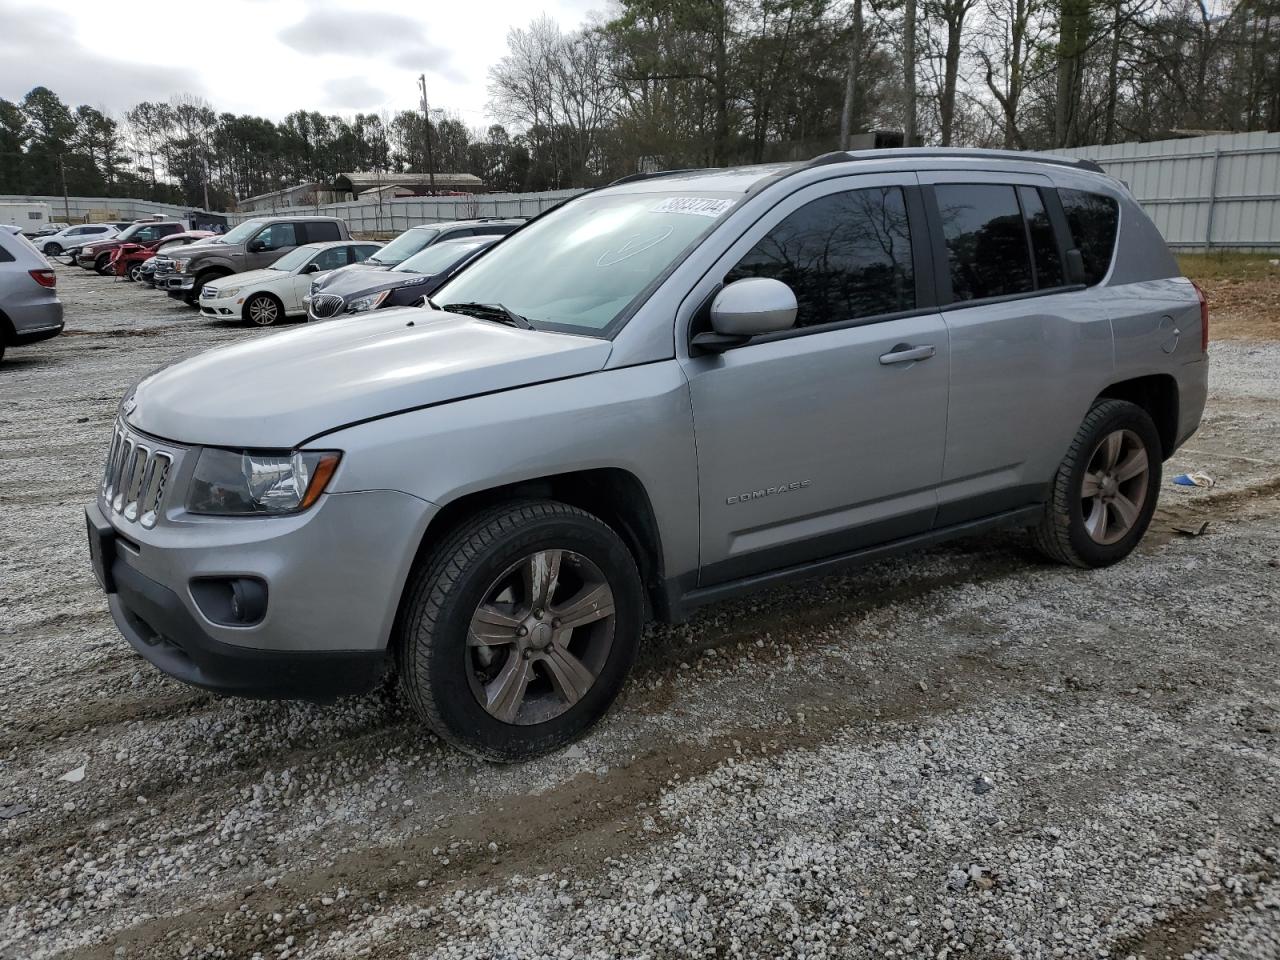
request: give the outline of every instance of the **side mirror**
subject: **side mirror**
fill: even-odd
[[[301,271],[302,274],[310,274],[319,272],[319,265],[314,262],[310,262],[303,267]]]
[[[710,309],[710,316],[713,332],[699,334],[693,338],[693,344],[703,349],[718,352],[741,344],[755,336],[789,330],[794,326],[798,308],[795,294],[787,284],[772,278],[756,277],[738,280],[722,288],[713,299]]]
[[[1088,283],[1082,253],[1077,247],[1066,250],[1066,260],[1065,264],[1068,284],[1075,285]]]
[[[259,239],[255,239],[249,243],[247,250],[250,252],[262,252],[268,249],[265,241]]]

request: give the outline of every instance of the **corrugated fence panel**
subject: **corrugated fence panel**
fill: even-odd
[[[1255,133],[1216,135],[1175,140],[1082,147],[1057,152],[1096,160],[1107,173],[1125,182],[1171,246],[1180,248],[1280,250],[1280,133]]]
[[[396,233],[415,225],[424,223],[484,217],[532,217],[567,198],[580,194],[583,190],[562,190],[525,194],[494,194],[459,197],[420,198],[415,197],[384,200],[380,202],[350,202],[277,210],[275,214],[290,213],[341,217],[346,222],[353,233],[374,234]],[[232,214],[232,222],[238,222],[265,214]]]
[[[1079,147],[1058,152],[1095,160],[1111,175],[1125,181],[1171,246],[1180,248],[1280,250],[1280,133],[1243,133],[1151,142]],[[527,194],[494,194],[459,197],[415,198],[331,204],[275,212],[342,217],[354,234],[392,235],[417,224],[480,217],[533,216],[582,190],[562,190]],[[112,198],[70,198],[71,217],[80,219],[91,211],[112,210],[125,220],[155,215],[185,217],[189,208],[138,200]],[[63,218],[64,204],[62,197],[0,197],[0,201],[48,202],[57,220]],[[229,214],[232,224],[251,218],[254,214]]]

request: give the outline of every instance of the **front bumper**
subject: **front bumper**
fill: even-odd
[[[189,275],[172,275],[162,276],[157,275],[156,286],[165,289],[171,296],[180,297],[186,297],[195,287],[195,278]]]
[[[242,302],[244,297],[232,297],[206,298],[202,297],[198,302],[201,314],[207,317],[226,320],[239,319],[241,315],[242,305],[236,302],[239,298]]]
[[[386,668],[390,635],[402,588],[417,545],[432,505],[404,494],[378,490],[362,494],[328,494],[308,513],[280,518],[202,518],[143,530],[96,503],[86,508],[93,555],[100,556],[112,617],[129,644],[157,668],[174,678],[199,687],[238,696],[326,701],[372,689]],[[191,586],[209,577],[254,577],[266,585],[266,611],[259,623],[234,627],[208,619]]]

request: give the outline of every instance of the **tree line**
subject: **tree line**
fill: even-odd
[[[568,30],[545,18],[509,32],[506,52],[489,70],[490,110],[502,123],[475,130],[448,114],[426,121],[418,111],[341,116],[298,110],[279,121],[218,111],[191,95],[137,105],[117,118],[89,105],[70,106],[45,87],[35,87],[18,103],[0,99],[0,194],[71,194],[144,197],[223,209],[238,199],[307,181],[327,182],[344,171],[424,172],[428,122],[436,171],[476,173],[492,190],[521,191],[592,185],[642,170],[800,159],[848,145],[859,132],[901,130],[907,144],[1051,149],[1209,131],[1280,130],[1280,3],[1179,0],[619,0],[610,13]]]

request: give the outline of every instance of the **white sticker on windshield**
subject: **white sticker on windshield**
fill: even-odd
[[[719,199],[688,197],[668,197],[651,208],[651,212],[688,214],[715,218],[731,207],[734,201],[730,199]]]

